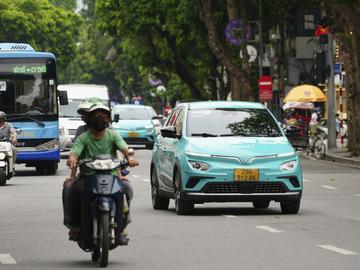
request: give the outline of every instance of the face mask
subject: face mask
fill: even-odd
[[[95,131],[99,132],[104,130],[107,126],[107,122],[103,119],[93,119],[95,120],[91,121],[91,126]]]

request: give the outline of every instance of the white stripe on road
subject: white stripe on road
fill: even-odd
[[[141,179],[145,182],[150,182],[150,179]]]
[[[355,255],[358,254],[354,252],[349,250],[344,249],[329,245],[318,245],[318,247],[328,250],[344,255]]]
[[[232,215],[224,215],[225,217],[230,218],[236,218],[238,216]]]
[[[138,175],[131,175],[135,178],[140,178],[140,176]]]
[[[282,231],[276,229],[268,226],[256,226],[256,228],[267,231],[273,233],[281,233]]]
[[[311,181],[307,179],[303,179],[303,182],[309,182]]]
[[[360,194],[354,194],[354,196],[356,196],[360,197]]]
[[[327,185],[323,185],[321,186],[327,189],[334,190],[338,189],[337,188],[332,186]]]
[[[17,264],[15,260],[12,258],[10,254],[0,254],[0,264]]]

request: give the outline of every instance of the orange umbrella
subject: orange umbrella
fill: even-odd
[[[317,87],[313,85],[301,85],[291,89],[287,95],[284,100],[285,103],[290,102],[322,102],[326,101],[326,97],[320,88]]]

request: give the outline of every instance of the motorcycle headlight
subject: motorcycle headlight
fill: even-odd
[[[0,160],[4,160],[6,156],[5,153],[0,153]]]
[[[189,164],[192,169],[200,171],[204,171],[208,170],[210,166],[209,165],[209,164],[203,162],[193,161],[189,160],[191,161],[188,161]]]
[[[280,169],[284,171],[290,171],[294,170],[297,166],[297,160],[291,160],[293,161],[288,161],[284,163],[283,162],[280,166]]]

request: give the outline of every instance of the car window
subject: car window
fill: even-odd
[[[176,132],[177,135],[181,135],[182,134],[182,130],[184,118],[185,112],[184,110],[181,110],[178,114],[177,118],[176,118],[174,126],[175,126]]]
[[[235,136],[258,137],[276,137],[283,136],[276,122],[269,112],[265,109],[254,109],[232,108],[215,108],[213,109],[197,109],[189,110],[188,117],[188,128],[187,132],[188,136],[201,136],[205,137],[210,136]]]
[[[177,117],[179,110],[175,110],[173,111],[172,111],[165,125],[166,126],[173,126]]]
[[[131,107],[115,107],[114,110],[114,114],[119,114],[119,119],[122,120],[148,120],[152,118],[152,117],[156,115],[156,113],[150,110],[143,106],[135,106]]]

